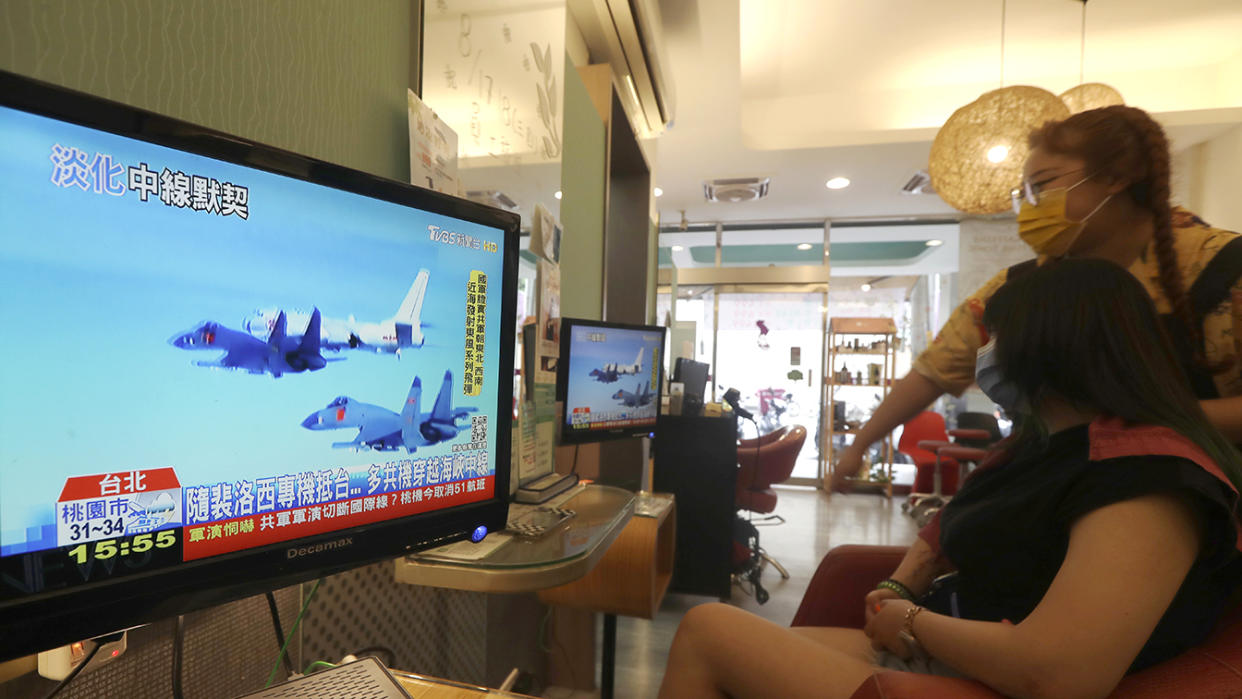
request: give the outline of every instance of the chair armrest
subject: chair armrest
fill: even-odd
[[[946,431],[948,435],[956,439],[965,439],[975,441],[982,441],[987,442],[992,440],[992,434],[986,430],[978,429],[951,429]]]
[[[946,446],[939,449],[938,453],[942,459],[947,458],[959,461],[971,461],[980,462],[986,457],[989,452],[988,450],[961,446]]]
[[[738,440],[739,449],[754,449],[771,443],[781,438],[788,430],[788,426],[784,426],[772,432],[762,435],[757,438],[743,439]]]
[[[974,680],[927,675],[889,670],[880,670],[867,679],[852,695],[851,699],[1001,699],[1004,697],[985,685]]]
[[[941,448],[954,445],[952,442],[941,440],[920,440],[917,444],[918,448],[935,453]]]
[[[831,626],[853,628],[862,628],[864,621],[864,597],[881,581],[889,577],[902,560],[908,548],[897,546],[877,546],[843,545],[831,549],[821,562],[812,579],[791,624],[793,626]]]

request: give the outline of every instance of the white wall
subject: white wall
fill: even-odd
[[[1242,124],[1216,137],[1192,147],[1174,159],[1174,199],[1217,227],[1242,232],[1242,199],[1238,189],[1242,184]]]
[[[1033,251],[1019,238],[1016,220],[987,220],[967,219],[960,222],[959,268],[954,289],[953,301],[954,307],[1003,269],[1034,257]]]

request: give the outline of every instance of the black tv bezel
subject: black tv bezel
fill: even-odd
[[[557,366],[556,401],[562,406],[558,416],[558,433],[561,444],[580,444],[647,436],[656,430],[655,422],[648,427],[635,427],[604,430],[573,430],[569,428],[564,414],[567,395],[570,352],[573,327],[584,327],[658,332],[662,335],[661,352],[667,352],[668,330],[665,326],[620,323],[563,317],[560,324],[560,353]],[[664,372],[664,355],[660,360],[655,399],[658,417],[663,396]]]
[[[332,574],[443,543],[465,539],[479,524],[499,532],[506,525],[510,474],[513,372],[500,370],[514,364],[515,324],[501,321],[500,357],[492,371],[498,383],[495,490],[489,500],[216,556],[125,577],[0,602],[0,661]],[[518,215],[295,153],[102,98],[0,70],[0,105],[114,134],[502,230],[505,240],[500,318],[516,317],[520,219]],[[349,537],[350,545],[329,547],[314,553],[289,556],[289,551]],[[48,555],[53,552],[34,552],[20,555]]]

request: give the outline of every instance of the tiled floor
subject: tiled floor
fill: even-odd
[[[780,499],[777,510],[786,520],[786,524],[760,528],[761,543],[767,551],[787,568],[791,575],[790,580],[782,580],[778,572],[769,566],[761,581],[772,597],[762,606],[735,585],[731,603],[783,625],[791,621],[810,579],[823,555],[832,547],[843,544],[908,544],[915,536],[916,528],[912,520],[901,513],[900,498],[889,501],[882,496],[865,494],[827,496],[823,492],[808,488],[778,487]],[[712,598],[683,595],[668,595],[654,620],[619,617],[615,693],[617,699],[647,699],[656,695],[664,670],[667,654],[680,619],[691,606],[716,600]],[[549,699],[564,699],[572,695],[553,691],[546,694]],[[574,698],[589,696],[579,692]]]

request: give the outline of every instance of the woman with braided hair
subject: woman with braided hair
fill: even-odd
[[[1014,191],[1020,234],[1039,257],[1001,272],[957,307],[930,347],[915,360],[912,371],[898,382],[838,461],[834,474],[833,489],[845,489],[845,478],[858,472],[865,449],[947,392],[958,396],[974,382],[976,352],[989,341],[981,321],[987,301],[1003,283],[1044,263],[1066,257],[1084,257],[1108,260],[1125,268],[1142,283],[1158,309],[1190,386],[1211,423],[1235,444],[1242,444],[1242,235],[1211,227],[1192,213],[1170,204],[1170,155],[1164,131],[1145,111],[1131,107],[1115,106],[1081,112],[1061,121],[1048,123],[1030,135],[1031,150],[1021,188]],[[952,493],[958,474],[945,472],[945,489]]]

